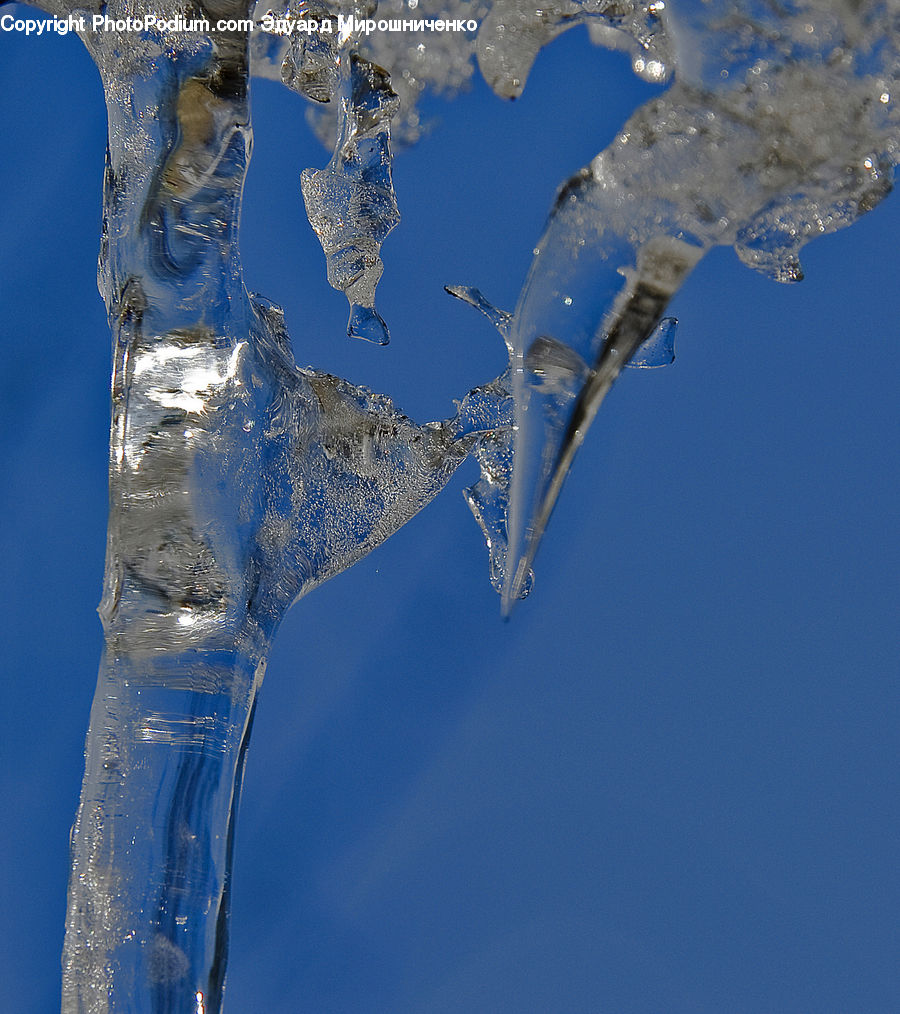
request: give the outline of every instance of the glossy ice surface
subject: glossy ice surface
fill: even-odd
[[[706,249],[734,244],[744,262],[786,282],[800,277],[796,252],[808,239],[850,223],[886,195],[897,151],[895,9],[887,5],[800,5],[781,10],[654,5],[650,8],[577,5],[537,12],[499,4],[483,18],[483,36],[463,41],[499,94],[516,95],[540,46],[570,24],[588,20],[600,42],[628,38],[636,70],[657,81],[675,72],[670,90],[634,114],[615,141],[562,189],[514,314],[498,312],[475,290],[453,290],[490,316],[509,346],[512,370],[469,394],[449,422],[416,427],[386,399],[327,375],[296,368],[278,307],[244,291],[237,242],[238,210],[250,139],[247,38],[237,33],[146,33],[123,42],[111,34],[85,39],[104,75],[110,119],[101,281],[114,338],[110,537],[103,614],[108,639],[92,721],[84,790],[74,843],[63,1001],[71,1010],[215,1011],[219,1006],[225,965],[231,840],[245,746],[271,637],[290,602],[363,556],[431,499],[470,450],[483,471],[468,500],[488,539],[492,576],[507,609],[530,585],[530,564],[574,453],[618,371],[641,349],[665,340],[664,308]],[[376,118],[361,135],[347,108],[325,184],[306,175],[304,193],[333,274],[354,304],[370,310],[381,262],[376,249],[397,217],[390,188],[390,151]],[[351,242],[333,224],[362,194],[370,206],[350,222]],[[409,50],[398,44],[380,54],[390,73],[402,77]],[[344,75],[364,58],[340,53]],[[507,505],[511,508],[512,554],[506,551]],[[340,275],[362,250],[361,270]],[[368,167],[351,145],[366,141]]]

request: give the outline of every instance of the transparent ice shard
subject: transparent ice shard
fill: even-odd
[[[802,278],[798,252],[808,240],[850,224],[888,194],[900,144],[897,113],[898,43],[893,7],[875,1],[857,6],[805,1],[782,8],[720,2],[686,2],[666,6],[665,22],[676,55],[675,80],[667,92],[637,110],[610,145],[561,189],[516,308],[511,333],[516,424],[515,466],[510,508],[510,551],[519,559],[504,589],[504,610],[508,611],[528,571],[571,462],[612,382],[660,323],[669,300],[704,253],[716,245],[732,245],[744,263],[779,281]],[[528,368],[554,342],[565,345],[590,367],[574,398]]]
[[[531,569],[536,551],[573,459],[599,408],[620,371],[648,341],[656,344],[657,332],[664,347],[671,327],[659,327],[665,306],[702,254],[698,247],[670,237],[656,236],[639,250],[634,269],[608,271],[607,297],[613,305],[605,319],[601,341],[564,342],[552,337],[553,327],[545,317],[535,329],[537,336],[523,349],[519,349],[521,319],[518,315],[512,335],[515,369],[513,373],[516,404],[516,454],[510,513],[510,547],[517,564],[510,567],[503,593],[503,609],[508,613]],[[569,285],[561,301],[564,309],[576,308],[582,291],[577,285]],[[600,297],[600,293],[590,291],[584,302]],[[595,365],[589,367],[581,352],[590,356]]]
[[[449,294],[472,306],[484,315],[495,327],[503,340],[508,353],[512,351],[509,341],[509,334],[513,318],[511,313],[499,309],[489,302],[477,288],[465,286],[445,286],[445,291]]]
[[[508,374],[496,381],[470,392],[460,405],[460,419],[469,427],[478,428],[472,454],[479,465],[481,474],[479,480],[464,491],[466,501],[483,534],[489,555],[490,581],[499,594],[505,582],[508,557],[508,509],[513,460],[513,400],[509,389]],[[531,590],[534,576],[529,574],[519,590],[519,597],[524,598]]]
[[[274,10],[257,5],[257,34],[269,31],[268,39],[279,41],[282,45],[270,45],[263,74],[282,80],[285,85],[317,104],[327,104],[340,95],[341,84],[348,71],[344,58],[357,41],[355,35],[339,29],[338,12],[343,17],[364,18],[372,11],[370,6],[357,3],[331,5],[300,0]],[[333,147],[337,130],[333,128],[325,146]],[[333,121],[334,128],[339,125],[340,102]],[[313,24],[317,27],[302,30],[300,26]]]
[[[470,391],[460,404],[457,418],[460,435],[475,438],[471,453],[480,466],[480,480],[464,491],[466,501],[484,536],[489,555],[490,577],[494,589],[500,594],[507,579],[508,553],[508,514],[513,461],[514,410],[509,369],[503,375],[489,384]],[[476,287],[447,286],[446,291],[477,309],[494,325],[510,353],[509,334],[512,315],[493,306]],[[519,598],[527,597],[533,585],[533,575],[529,573],[519,589]]]
[[[326,254],[328,282],[345,293],[351,306],[348,334],[382,345],[389,343],[388,327],[375,309],[375,290],[384,268],[379,253],[382,242],[400,220],[391,173],[390,121],[400,103],[384,71],[353,51],[346,58],[346,87],[341,99],[341,117],[339,135],[332,160],[324,170],[304,169],[300,180],[308,217]],[[305,86],[325,87],[319,75],[304,79]]]
[[[390,73],[392,88],[399,98],[399,108],[391,123],[393,145],[401,147],[416,142],[429,127],[420,114],[419,102],[426,91],[450,97],[466,87],[474,71],[475,31],[431,31],[422,29],[403,31],[376,31],[357,34],[353,41],[354,48],[365,58]],[[479,23],[490,4],[475,0],[381,0],[377,5],[371,3],[361,16],[377,20],[417,22],[422,21],[462,21],[473,26]],[[330,106],[321,104],[309,109],[309,118],[317,134],[328,147],[334,141],[336,111]]]
[[[638,348],[631,359],[626,365],[629,368],[658,368],[670,365],[675,362],[675,336],[677,328],[677,320],[672,317],[666,317],[660,322],[651,334]]]

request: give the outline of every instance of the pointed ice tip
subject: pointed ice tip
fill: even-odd
[[[521,557],[516,568],[504,585],[501,594],[501,614],[504,619],[509,619],[516,604],[529,595],[533,587],[534,576],[529,557]]]
[[[509,342],[509,332],[512,320],[512,314],[506,311],[501,310],[490,303],[476,287],[457,285],[445,285],[444,290],[449,294],[463,301],[479,311],[488,318],[498,331],[503,339],[508,351],[512,352]]]
[[[378,312],[373,308],[352,304],[347,332],[350,337],[359,338],[381,346],[387,345],[390,340],[390,335],[386,324]]]

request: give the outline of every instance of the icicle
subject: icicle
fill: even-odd
[[[670,360],[673,322],[661,319],[669,301],[702,255],[716,245],[732,245],[745,263],[781,281],[800,278],[799,252],[808,240],[852,223],[887,195],[900,150],[896,98],[900,90],[896,2],[800,0],[784,5],[726,1],[561,0],[537,9],[522,0],[496,0],[482,23],[477,44],[483,72],[501,95],[518,95],[538,48],[570,24],[590,19],[593,37],[613,46],[626,35],[636,71],[657,82],[668,72],[664,27],[672,33],[679,60],[675,85],[635,112],[607,148],[562,188],[513,315],[495,308],[474,288],[447,290],[488,316],[506,343],[511,366],[499,379],[470,391],[449,421],[417,426],[384,397],[321,372],[295,369],[280,309],[245,292],[236,237],[251,137],[248,81],[251,58],[265,74],[287,45],[281,38],[250,48],[249,32],[217,26],[250,19],[242,0],[213,4],[218,24],[174,30],[184,5],[164,0],[158,18],[133,32],[81,31],[103,77],[109,118],[100,283],[114,333],[108,566],[101,612],[107,643],[91,721],[81,805],[74,829],[63,977],[64,1011],[221,1009],[227,939],[231,844],[245,752],[271,637],[289,603],[353,563],[393,533],[434,496],[469,452],[477,458],[482,476],[465,494],[489,546],[491,577],[507,611],[532,586],[531,564],[574,455],[622,367]],[[329,279],[351,302],[349,333],[384,343],[388,332],[374,305],[382,242],[399,219],[391,178],[391,126],[399,104],[384,65],[409,97],[428,83],[453,89],[467,78],[475,28],[462,31],[378,32],[366,39],[293,36],[283,78],[307,97],[326,107],[342,88],[337,144],[328,167],[301,177],[307,212],[325,250]],[[416,16],[426,22],[475,14],[462,0],[424,0]],[[113,0],[88,5],[114,20],[131,19],[144,5]],[[70,11],[64,0],[44,0],[51,14]],[[340,17],[327,3],[318,18]]]
[[[499,594],[507,580],[509,498],[513,466],[514,404],[511,392],[510,374],[508,369],[502,376],[489,384],[470,391],[459,405],[457,423],[459,436],[475,437],[471,453],[480,466],[481,478],[464,492],[464,497],[484,536],[489,555],[491,584]],[[481,312],[495,326],[510,354],[509,333],[513,315],[494,307],[476,287],[448,286],[444,290]],[[533,585],[533,574],[529,571],[519,590],[519,598],[527,597]]]
[[[500,310],[491,304],[477,288],[464,286],[445,286],[445,291],[449,294],[472,306],[484,315],[492,323],[499,333],[509,352],[509,333],[513,316],[509,312]]]
[[[301,175],[301,186],[309,220],[319,238],[326,256],[328,281],[331,286],[345,293],[351,306],[348,335],[384,345],[390,340],[387,326],[374,307],[375,290],[384,268],[379,253],[381,244],[400,219],[392,183],[390,135],[390,121],[399,104],[385,71],[353,52],[349,56],[349,87],[342,99],[340,132],[332,159],[324,170],[305,169]],[[325,86],[318,77],[316,86]]]

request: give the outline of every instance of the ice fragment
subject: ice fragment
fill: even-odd
[[[328,282],[347,296],[351,309],[347,334],[383,345],[390,341],[387,326],[374,307],[375,290],[384,268],[379,253],[382,242],[400,219],[393,188],[391,168],[390,121],[399,104],[385,71],[353,52],[347,58],[348,72],[347,87],[341,99],[340,132],[332,159],[324,170],[305,169],[301,175],[301,186],[308,216],[326,255]]]
[[[500,594],[507,580],[509,499],[513,466],[514,406],[511,390],[510,370],[489,384],[470,391],[459,405],[457,423],[459,435],[475,437],[471,453],[479,465],[481,476],[475,484],[464,491],[465,499],[484,536],[489,555],[490,579],[495,590]],[[510,354],[509,331],[512,315],[493,306],[476,287],[447,286],[446,291],[477,309],[495,326]],[[529,571],[518,590],[518,598],[527,597],[533,585],[533,574]]]
[[[579,24],[589,24],[593,41],[611,48],[626,48],[632,52],[634,72],[656,84],[668,77],[671,58],[663,20],[665,4],[636,2],[632,0],[558,0],[537,4],[532,0],[495,0],[477,35],[477,52],[479,67],[486,81],[499,96],[512,99],[521,95],[538,52],[561,33]]]
[[[640,345],[630,361],[625,364],[629,368],[657,368],[671,365],[675,360],[675,336],[677,328],[677,320],[672,317],[665,317],[657,326],[648,338]]]

